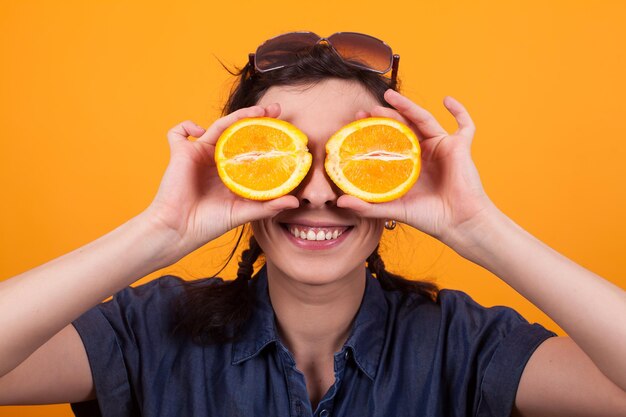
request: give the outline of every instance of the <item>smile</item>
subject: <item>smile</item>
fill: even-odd
[[[316,241],[335,240],[350,227],[344,226],[312,227],[312,226],[289,224],[284,225],[290,233],[295,237],[302,240]]]

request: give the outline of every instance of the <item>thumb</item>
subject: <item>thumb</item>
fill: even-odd
[[[193,122],[188,120],[178,124],[169,130],[167,135],[171,148],[177,144],[182,142],[187,141],[189,136],[198,137],[202,136],[205,131],[205,129],[199,126]]]
[[[283,210],[299,208],[299,202],[298,198],[292,195],[286,195],[281,197],[263,202],[253,201],[249,201],[248,204],[242,205],[241,209],[238,212],[237,224],[241,224],[274,216]]]
[[[370,203],[353,196],[346,194],[339,196],[337,202],[337,206],[341,208],[349,209],[354,211],[362,217],[375,218],[383,219],[384,218],[392,218],[397,219],[397,217],[393,211],[393,207],[386,203]]]
[[[299,199],[292,195],[287,195],[274,199],[261,203],[263,210],[269,213],[276,214],[281,211],[288,209],[294,209],[299,207]]]

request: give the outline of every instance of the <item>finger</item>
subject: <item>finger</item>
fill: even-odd
[[[343,194],[337,200],[337,206],[341,208],[353,210],[358,214],[363,217],[384,219],[387,218],[391,218],[399,220],[398,215],[393,209],[393,205],[385,203],[370,203],[353,196],[347,194]]]
[[[238,120],[249,117],[260,117],[265,115],[265,109],[260,106],[253,106],[240,109],[216,120],[207,130],[198,141],[206,142],[214,146],[221,134],[231,125]]]
[[[299,207],[299,200],[296,196],[292,195],[286,195],[281,197],[267,201],[262,203],[264,211],[275,214],[283,210],[290,209],[294,209]]]
[[[399,121],[408,126],[415,132],[419,142],[421,142],[425,139],[421,133],[414,123],[413,123],[398,112],[394,109],[382,106],[377,106],[372,110],[371,115],[377,117],[385,117],[392,118]]]
[[[273,217],[275,215],[284,210],[299,208],[299,202],[298,198],[292,195],[286,195],[281,197],[263,202],[249,201],[248,204],[244,204],[237,212],[239,218],[236,221],[237,224],[241,224],[265,218]]]
[[[397,111],[393,109],[386,107],[381,106],[377,106],[372,109],[371,114],[372,117],[383,117],[392,118],[401,122],[407,125],[413,124],[406,118]]]
[[[394,90],[388,89],[384,95],[385,100],[412,122],[424,139],[428,139],[434,137],[443,136],[447,135],[447,133],[430,113],[410,100]]]
[[[476,128],[474,122],[465,108],[459,101],[450,96],[446,96],[444,99],[444,105],[450,112],[455,118],[459,127],[455,133],[456,134],[463,136],[467,138],[471,141],[475,133]]]
[[[167,135],[170,145],[173,146],[177,143],[183,141],[187,141],[189,136],[198,137],[202,136],[203,133],[205,133],[205,129],[199,126],[193,122],[189,120],[180,123],[169,130]]]

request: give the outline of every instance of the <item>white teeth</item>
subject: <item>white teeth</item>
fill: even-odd
[[[300,229],[297,227],[292,227],[289,229],[291,234],[297,238],[305,240],[316,241],[322,241],[327,240],[336,239],[341,235],[345,228],[343,227],[340,229],[328,230],[332,228],[308,228]]]

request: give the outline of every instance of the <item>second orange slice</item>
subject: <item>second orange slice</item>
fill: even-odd
[[[372,117],[355,121],[347,125],[334,134],[327,142],[325,168],[332,181],[346,193],[370,202],[385,202],[401,197],[413,186],[417,179],[421,168],[420,147],[415,133],[406,125],[394,119],[379,117]]]

